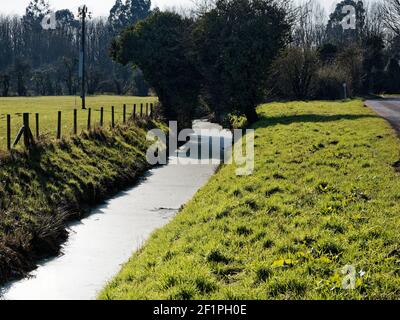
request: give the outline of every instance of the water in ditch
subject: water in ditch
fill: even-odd
[[[104,286],[120,269],[122,264],[128,260],[133,253],[141,247],[152,232],[169,222],[178,211],[180,207],[191,199],[198,189],[202,187],[214,173],[220,160],[216,158],[212,159],[212,152],[201,155],[203,164],[186,163],[182,160],[178,165],[173,161],[175,156],[170,158],[169,164],[150,170],[138,185],[119,194],[105,203],[93,209],[88,217],[70,225],[69,230],[70,235],[68,241],[63,245],[60,256],[40,262],[37,269],[26,278],[9,284],[1,290],[2,299],[19,300],[86,300],[95,299],[98,293]],[[224,144],[220,140],[230,142],[232,138],[229,132],[223,130],[219,126],[205,122],[199,121],[194,124],[195,134],[203,141],[210,141],[222,150]],[[186,157],[185,145],[176,155],[181,159]]]

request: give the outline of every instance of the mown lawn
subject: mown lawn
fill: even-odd
[[[22,125],[22,113],[29,111],[32,130],[35,131],[35,113],[39,113],[40,117],[40,121],[39,125],[41,134],[43,134],[53,138],[56,137],[58,111],[62,111],[62,132],[63,136],[67,136],[71,134],[73,129],[73,109],[78,109],[78,132],[87,128],[88,110],[81,110],[80,105],[81,101],[79,97],[69,96],[59,96],[55,97],[37,97],[21,98],[17,97],[5,98],[0,98],[0,149],[6,149],[6,115],[11,114],[12,139],[12,143]],[[108,125],[111,121],[111,106],[115,106],[115,122],[122,122],[123,117],[122,110],[123,104],[127,104],[127,110],[128,116],[132,114],[133,110],[133,104],[138,104],[137,111],[139,114],[139,104],[154,103],[157,98],[149,97],[115,96],[91,96],[87,98],[87,108],[92,108],[92,124],[100,123],[100,108],[104,107],[104,123]]]
[[[256,169],[251,177],[236,177],[234,165],[224,166],[179,214],[170,224],[154,233],[141,250],[135,254],[113,281],[109,283],[98,298],[105,299],[400,299],[400,175],[392,165],[399,160],[400,142],[388,124],[362,105],[361,101],[344,102],[310,102],[274,103],[261,106],[258,111],[263,119],[256,124]],[[357,272],[355,291],[342,288],[344,276],[341,272],[345,265],[353,265]]]

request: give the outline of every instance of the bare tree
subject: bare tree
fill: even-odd
[[[296,46],[300,46],[304,48],[308,48],[320,46],[324,42],[326,31],[325,33],[326,25],[326,15],[325,11],[321,6],[316,0],[308,0],[299,5],[296,11],[296,24],[293,33],[293,41]]]
[[[400,0],[384,0],[382,5],[381,8],[383,19],[383,21],[386,27],[390,29],[398,36],[400,36]]]
[[[381,3],[374,2],[374,3],[366,5],[366,12],[365,31],[368,37],[369,36],[383,36],[385,27],[384,22],[384,16],[382,8]]]
[[[215,7],[217,0],[193,0],[191,1],[193,4],[192,15],[195,16],[200,16],[207,12],[211,10]]]

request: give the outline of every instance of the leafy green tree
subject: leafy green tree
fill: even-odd
[[[217,0],[215,8],[200,16],[192,33],[192,57],[199,69],[202,76],[203,87],[202,96],[206,102],[216,114],[217,118],[221,119],[223,115],[232,112],[239,112],[245,115],[250,123],[257,120],[256,106],[263,100],[268,77],[268,70],[273,60],[288,41],[291,28],[291,23],[287,11],[274,0]]]
[[[116,2],[110,11],[110,14],[108,20],[111,29],[115,32],[117,32],[121,30],[125,27],[126,21],[125,6],[122,0],[116,0]]]
[[[175,13],[155,11],[150,17],[127,29],[114,39],[111,48],[111,55],[116,61],[125,65],[131,63],[142,71],[145,79],[155,90],[164,109],[164,114],[167,119],[176,119],[180,121],[181,125],[188,124],[194,108],[197,104],[199,91],[199,78],[195,67],[186,56],[187,31],[191,29],[192,21],[184,18]]]
[[[383,37],[378,35],[370,35],[364,39],[363,44],[363,69],[364,73],[363,82],[364,91],[373,93],[381,91],[384,85],[384,70],[385,66],[384,47],[385,49]]]
[[[46,0],[31,0],[26,9],[25,15],[23,16],[23,20],[25,24],[26,25],[37,30],[40,30],[41,27],[40,24],[45,16],[50,13],[50,6],[48,1]]]
[[[79,28],[80,24],[79,20],[75,19],[74,15],[70,10],[66,9],[62,9],[55,12],[56,19],[57,23],[57,28],[61,29],[64,28]]]
[[[366,16],[366,12],[362,1],[344,0],[337,4],[334,12],[330,16],[327,27],[327,38],[329,42],[337,44],[340,43],[352,43],[360,40],[364,29]],[[350,6],[354,7],[356,15],[355,16],[355,29],[344,29],[342,23],[346,17],[348,13],[343,13],[344,6]]]
[[[144,19],[150,15],[151,1],[149,0],[126,0],[124,4],[121,0],[116,0],[116,2],[110,11],[110,14],[108,20],[110,26],[112,30],[115,34],[121,31],[125,28],[136,23],[138,21]]]

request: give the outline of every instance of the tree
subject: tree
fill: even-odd
[[[66,9],[61,9],[63,10],[59,10],[55,13],[57,24],[57,28],[59,29],[63,29],[63,28],[67,29],[72,28],[79,28],[80,24],[81,23],[77,20],[76,20],[74,15],[70,10]]]
[[[353,0],[344,0],[337,4],[334,12],[330,16],[327,27],[327,37],[329,42],[337,44],[344,43],[352,43],[360,41],[362,33],[364,29],[366,16],[366,12],[362,1],[358,1],[357,3]],[[343,11],[345,6],[350,6],[354,7],[355,11],[355,29],[344,29],[342,23],[348,14],[348,13]]]
[[[127,29],[114,39],[111,49],[111,55],[116,61],[125,65],[130,63],[142,70],[145,79],[155,90],[164,109],[164,114],[167,119],[178,119],[183,124],[189,124],[193,109],[197,104],[199,89],[198,75],[195,67],[187,57],[186,53],[187,33],[193,22],[174,13],[155,11],[150,17]]]
[[[320,60],[324,63],[330,63],[335,59],[338,52],[338,47],[335,45],[331,43],[326,43],[319,47],[318,50]]]
[[[383,13],[381,4],[379,3],[372,3],[371,5],[366,8],[365,32],[366,36],[379,36],[383,37],[385,33],[385,22],[384,24],[385,17]]]
[[[101,72],[98,67],[93,66],[89,66],[88,69],[86,80],[87,80],[87,91],[89,95],[93,95],[97,90],[101,79]]]
[[[385,87],[389,93],[396,93],[400,92],[400,58],[399,56],[395,56],[391,58],[390,58],[389,62],[386,68],[386,83]]]
[[[135,70],[133,77],[134,85],[135,85],[134,90],[134,94],[138,96],[147,96],[149,92],[149,88],[144,79],[142,71],[138,69],[139,70]]]
[[[110,11],[110,14],[108,20],[111,29],[116,33],[117,33],[126,27],[127,21],[125,9],[125,5],[123,4],[122,0],[116,0],[116,2]]]
[[[386,27],[392,30],[396,35],[400,36],[400,0],[384,0],[383,4],[381,7],[383,18],[384,23]]]
[[[62,75],[64,76],[60,79],[64,82],[67,89],[67,93],[68,95],[72,95],[76,93],[77,80],[76,77],[76,71],[78,64],[77,58],[62,57],[58,65],[59,66],[58,71],[57,73]]]
[[[51,11],[47,0],[30,0],[23,17],[0,15],[0,74],[9,75],[9,80],[3,83],[0,78],[0,94],[5,92],[9,95],[17,95],[19,91],[35,95],[44,94],[76,94],[78,71],[77,60],[80,45],[79,36],[80,23],[69,9],[62,9],[55,12],[57,22],[56,29],[43,30],[41,23],[42,19]],[[109,47],[114,34],[107,19],[97,18],[87,21],[87,62],[88,70],[96,70],[94,77],[88,79],[90,88],[98,92],[103,89],[105,83],[109,80],[113,84],[106,87],[109,93],[126,94],[135,92],[134,72],[131,68],[122,66],[112,61],[109,55]],[[125,24],[135,23],[135,19],[146,16],[150,9],[150,1],[139,0],[135,1],[127,1],[123,4],[127,19]],[[17,61],[29,64],[32,76],[24,76],[20,73],[14,73]]]
[[[2,94],[3,97],[7,97],[9,92],[10,84],[10,77],[7,73],[3,73],[5,74],[0,75],[0,79]]]
[[[194,7],[192,10],[193,15],[197,16],[197,17],[201,16],[211,10],[215,8],[217,0],[193,0]]]
[[[271,84],[275,92],[282,96],[299,99],[311,98],[313,95],[313,85],[319,65],[318,53],[315,50],[306,48],[290,47],[283,51],[274,62],[271,69]]]
[[[49,44],[47,41],[43,41],[46,35],[43,32],[42,28],[41,23],[44,17],[50,13],[50,6],[47,0],[31,0],[26,9],[25,14],[22,18],[23,32],[22,37],[23,35],[24,52],[19,58],[23,59],[28,56],[32,58],[31,63],[33,68],[39,67],[46,59],[47,51],[48,53]]]
[[[346,69],[341,68],[335,61],[333,63],[322,66],[317,72],[317,78],[316,82],[317,86],[316,96],[321,99],[344,99],[344,95],[343,82],[348,84],[347,90],[348,89],[347,93],[351,96],[353,93],[353,89],[351,85],[351,77]]]
[[[27,79],[29,76],[30,66],[29,64],[18,59],[14,65],[13,72],[16,78],[17,86],[17,94],[20,96],[26,96],[27,94],[27,90],[26,83]]]
[[[363,48],[358,44],[356,43],[351,45],[350,44],[342,48],[342,50],[338,53],[333,65],[337,68],[344,71],[347,75],[346,80],[347,87],[350,93],[360,93],[362,88],[362,84],[364,80],[363,65]]]
[[[44,76],[43,72],[39,71],[35,71],[32,76],[32,79],[31,79],[34,85],[35,91],[38,94],[44,96],[46,93],[44,80]]]
[[[224,113],[239,112],[245,115],[250,123],[258,119],[255,106],[264,99],[269,67],[281,48],[285,46],[288,41],[291,28],[291,22],[287,11],[274,0],[217,0],[215,8],[206,13],[199,18],[192,33],[193,41],[193,58],[202,76],[203,88],[202,96],[206,102],[220,119]]]
[[[377,34],[371,34],[366,37],[363,41],[363,70],[364,74],[363,78],[364,84],[363,83],[364,91],[369,93],[378,92],[383,88],[384,82],[384,77],[385,59],[383,51],[385,47],[384,45],[384,41],[381,35]]]
[[[116,0],[116,2],[110,11],[108,22],[113,33],[116,34],[121,31],[125,28],[136,23],[137,21],[142,20],[149,16],[150,12],[151,4],[151,0],[126,0],[125,4],[120,0]]]
[[[299,6],[297,12],[297,16],[296,23],[294,28],[293,37],[293,43],[297,46],[305,48],[318,47],[324,43],[326,35],[326,31],[325,10],[321,6],[316,0],[308,0]]]
[[[31,28],[40,28],[40,24],[45,16],[50,13],[50,6],[47,0],[31,0],[26,9],[25,15],[24,15],[23,19],[24,23],[28,24]]]

